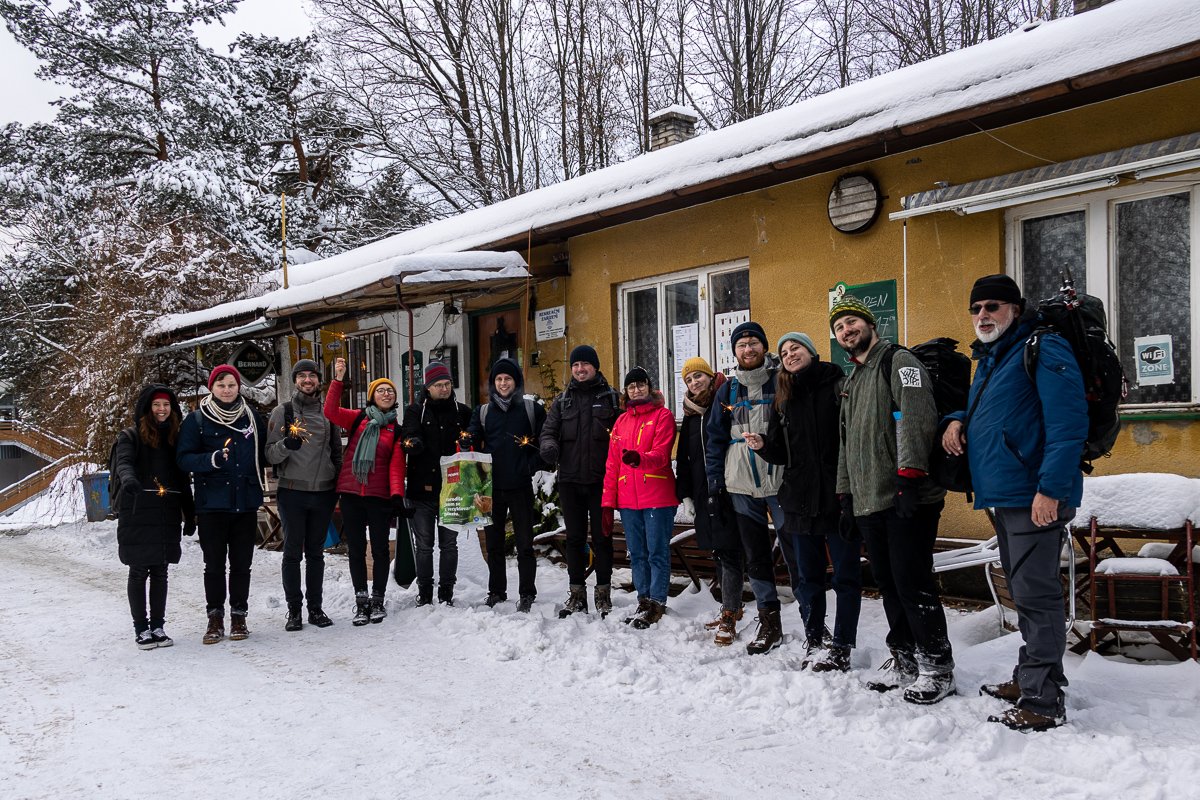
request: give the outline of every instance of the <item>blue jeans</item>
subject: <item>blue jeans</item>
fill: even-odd
[[[640,510],[620,509],[621,521],[625,534],[634,585],[639,598],[648,598],[665,605],[667,601],[670,575],[670,542],[676,508],[672,506]]]
[[[798,570],[795,565],[796,552],[794,547],[788,546],[790,539],[783,526],[784,514],[776,496],[757,498],[747,495],[730,493],[746,560],[746,570],[758,609],[779,610],[780,604],[775,583],[772,539],[767,516],[769,511],[780,541],[794,591],[796,591]]]

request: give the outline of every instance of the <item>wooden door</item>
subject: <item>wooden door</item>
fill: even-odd
[[[519,307],[485,311],[473,317],[473,341],[475,372],[474,399],[481,404],[488,398],[490,370],[495,361],[502,356],[511,358],[520,364],[520,356],[522,325]]]

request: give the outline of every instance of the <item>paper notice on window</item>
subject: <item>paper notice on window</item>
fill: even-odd
[[[747,309],[714,315],[714,323],[717,355],[715,369],[722,372],[727,372],[735,368],[737,364],[730,340],[733,330],[742,323],[750,320],[750,311]]]
[[[689,359],[699,355],[699,344],[698,323],[692,323],[672,326],[672,343],[674,383],[675,387],[674,398],[674,412],[677,418],[683,414],[683,399],[686,392],[686,386],[681,376],[681,372],[685,362]]]
[[[1138,387],[1175,383],[1173,356],[1173,340],[1171,335],[1155,335],[1135,338],[1133,343]]]

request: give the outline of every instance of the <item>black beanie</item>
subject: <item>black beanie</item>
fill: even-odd
[[[320,376],[320,370],[318,364],[313,359],[299,359],[292,368],[291,376],[294,381],[298,373],[304,371],[310,371]]]
[[[757,339],[762,343],[764,350],[769,349],[769,344],[767,340],[765,332],[761,325],[752,321],[748,321],[740,324],[732,331],[730,342],[732,346],[736,346],[738,341],[749,336]]]
[[[639,366],[635,366],[627,373],[622,386],[627,387],[633,383],[645,383],[648,387],[653,388],[652,382],[647,370]]]
[[[1011,277],[1005,274],[997,274],[981,277],[975,282],[970,294],[970,304],[986,300],[993,300],[1011,303],[1023,306],[1023,299],[1019,287]]]
[[[494,383],[495,379],[498,375],[505,374],[510,376],[519,385],[523,384],[523,374],[518,364],[512,358],[502,357],[495,362],[491,369],[490,376],[491,383]]]
[[[589,363],[598,370],[600,369],[600,362],[596,350],[590,345],[583,344],[575,347],[571,352],[569,358],[569,365],[579,362],[584,362]]]

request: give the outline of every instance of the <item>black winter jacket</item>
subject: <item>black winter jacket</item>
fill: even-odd
[[[459,437],[467,431],[471,417],[471,409],[453,398],[439,401],[430,398],[424,389],[420,399],[405,408],[401,430],[406,458],[406,497],[415,500],[437,500],[441,489],[441,457],[455,453],[459,443]]]
[[[529,487],[534,473],[544,468],[539,452],[538,437],[544,427],[546,412],[540,401],[531,401],[533,412],[533,427],[532,431],[523,393],[524,385],[522,377],[517,383],[506,411],[496,402],[494,390],[488,404],[475,408],[468,429],[475,450],[491,454],[493,458],[492,475],[494,489],[503,491]],[[485,421],[481,422],[483,408],[488,408]],[[496,372],[493,367],[491,381],[495,380]],[[514,369],[520,376],[520,368]]]
[[[727,522],[711,517],[708,512],[709,489],[705,465],[705,443],[707,414],[698,414],[686,409],[677,442],[676,459],[676,492],[679,500],[692,499],[696,509],[694,521],[697,545],[706,549],[739,549],[741,545],[739,534],[733,522],[735,518],[731,502],[724,510],[724,517]],[[719,375],[714,391],[723,383],[723,375]]]
[[[181,527],[186,524],[194,528],[195,512],[189,477],[176,465],[176,446],[168,443],[164,425],[158,448],[140,440],[137,425],[149,411],[153,395],[160,392],[169,393],[176,422],[179,416],[177,398],[166,386],[151,385],[141,392],[135,404],[135,426],[121,432],[116,441],[114,467],[123,486],[120,495],[112,500],[118,511],[117,539],[119,560],[126,565],[145,566],[180,562]],[[142,485],[142,491],[134,491],[131,486],[135,479]],[[164,495],[156,492],[160,485],[165,491]]]
[[[621,413],[619,396],[610,386],[601,372],[595,378],[585,383],[572,379],[566,390],[556,397],[551,406],[539,439],[540,456],[549,465],[557,465],[559,482],[585,484],[603,484],[608,454],[610,434],[617,417]]]

